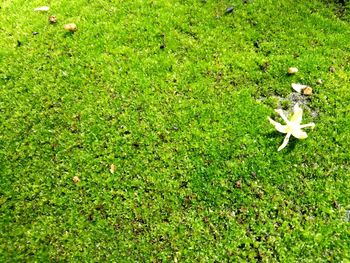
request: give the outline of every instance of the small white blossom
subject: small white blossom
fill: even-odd
[[[270,118],[268,118],[270,123],[275,126],[276,130],[282,133],[286,134],[285,138],[282,144],[278,149],[278,151],[283,150],[281,149],[285,148],[289,141],[290,136],[292,135],[297,138],[299,139],[303,139],[307,138],[307,133],[301,130],[303,128],[308,127],[312,127],[312,129],[315,125],[314,123],[310,123],[301,125],[303,110],[299,107],[298,103],[296,103],[293,109],[293,115],[289,121],[281,109],[277,109],[275,110],[282,118],[286,123],[286,125],[283,125],[275,121]]]
[[[291,85],[293,89],[299,93],[301,93],[301,91],[308,87],[307,85],[292,83]]]

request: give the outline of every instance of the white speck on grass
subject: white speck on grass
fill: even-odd
[[[345,222],[350,222],[350,210],[346,210],[345,213]]]

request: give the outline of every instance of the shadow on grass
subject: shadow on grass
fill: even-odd
[[[65,37],[63,38],[73,38],[74,36],[74,32],[65,32],[63,36]]]

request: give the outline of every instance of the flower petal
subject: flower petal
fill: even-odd
[[[35,8],[34,11],[48,11],[49,9],[49,7],[47,6],[43,6],[41,7]]]
[[[275,126],[276,130],[282,133],[287,133],[287,125],[283,125],[277,122],[270,118],[268,118],[269,122],[273,125]]]
[[[275,112],[279,114],[286,123],[289,124],[289,120],[288,119],[285,115],[282,109],[275,109]]]
[[[282,144],[278,149],[278,151],[280,151],[287,146],[287,145],[289,141],[289,139],[291,135],[291,133],[288,133],[285,137],[285,138]]]
[[[307,87],[309,86],[300,84],[293,83],[291,85],[293,89],[299,93],[301,93],[301,91]]]
[[[299,139],[303,139],[307,138],[307,133],[303,131],[300,129],[295,129],[292,131],[292,135],[297,138]]]
[[[309,127],[314,128],[315,127],[315,123],[311,122],[313,123],[304,124],[299,126],[301,128]]]
[[[298,124],[300,124],[302,120],[302,116],[303,112],[302,108],[299,107],[298,103],[296,103],[293,109],[294,113],[290,121],[292,123],[300,125]]]

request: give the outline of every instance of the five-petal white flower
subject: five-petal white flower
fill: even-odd
[[[282,144],[278,149],[278,151],[283,150],[281,149],[285,148],[289,141],[290,136],[292,135],[297,138],[299,139],[303,139],[307,138],[307,133],[301,130],[303,128],[308,127],[312,127],[312,129],[315,125],[314,123],[310,123],[302,125],[301,125],[303,110],[299,107],[298,103],[296,103],[293,109],[293,115],[289,121],[281,109],[277,109],[275,110],[282,118],[286,123],[286,125],[283,125],[275,121],[270,118],[268,118],[270,123],[275,126],[276,130],[282,133],[286,134],[285,138]]]

